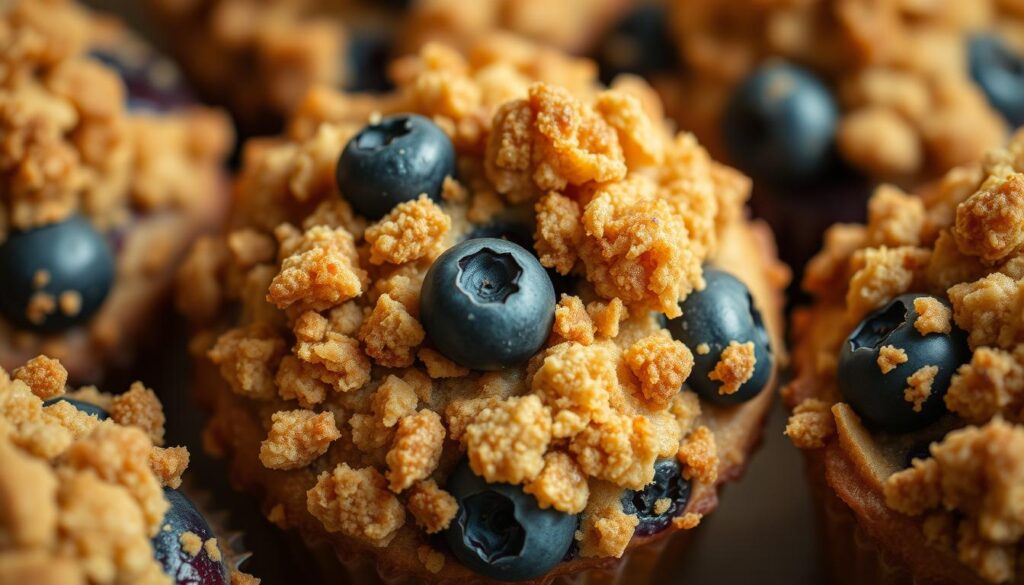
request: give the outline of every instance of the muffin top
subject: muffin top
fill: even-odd
[[[746,457],[730,450],[721,462],[709,416],[738,412],[769,383],[774,370],[772,342],[744,280],[786,279],[772,258],[750,264],[750,275],[731,275],[704,265],[742,239],[748,180],[711,160],[691,135],[672,133],[650,88],[630,78],[607,90],[595,82],[593,64],[497,35],[477,43],[464,55],[437,44],[393,65],[397,91],[377,98],[314,89],[298,108],[287,136],[248,143],[226,238],[201,240],[179,275],[178,304],[200,329],[192,344],[264,426],[259,461],[305,491],[306,511],[347,544],[393,560],[407,546],[415,549],[426,574],[459,570],[445,550],[474,572],[495,579],[537,579],[563,559],[621,557],[634,536],[696,525],[701,515],[686,508],[691,488],[716,485],[718,471]],[[443,532],[448,548],[430,535]]]
[[[794,317],[798,379],[783,392],[795,409],[786,432],[800,448],[839,448],[892,510],[919,520],[927,543],[954,556],[990,582],[1015,580],[1024,524],[1018,496],[1024,471],[1024,330],[1021,326],[1021,292],[1024,281],[1024,223],[1024,135],[1018,134],[1006,148],[990,151],[981,163],[955,169],[916,197],[887,186],[879,188],[870,201],[868,225],[837,225],[827,232],[825,249],[809,264],[803,286],[817,297],[816,306]]]
[[[1024,57],[1024,13],[1016,3],[997,0],[926,2],[906,2],[902,0],[819,2],[753,2],[749,0],[679,0],[673,3],[672,24],[685,71],[678,120],[755,179],[782,182],[812,180],[837,167],[832,151],[837,147],[842,163],[876,179],[904,181],[935,177],[956,166],[973,162],[1006,139],[1006,128],[1024,124],[1024,104],[1018,71]]]
[[[136,381],[127,392],[113,396],[88,386],[71,392],[66,388],[67,372],[58,361],[41,355],[9,374],[0,368],[0,499],[3,503],[3,537],[0,541],[0,579],[6,582],[107,584],[120,583],[161,584],[184,583],[201,575],[209,583],[227,583],[230,577],[211,529],[178,489],[190,455],[184,447],[164,447],[164,416],[160,402],[152,391]]]

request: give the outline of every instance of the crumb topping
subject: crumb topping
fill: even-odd
[[[461,448],[474,472],[488,481],[522,485],[542,506],[583,515],[580,547],[593,556],[621,556],[631,538],[637,519],[611,507],[603,496],[649,485],[658,458],[679,457],[692,477],[713,486],[721,464],[711,424],[702,425],[699,397],[683,387],[693,365],[692,349],[671,338],[651,312],[677,317],[681,300],[703,287],[702,266],[714,255],[721,234],[746,221],[743,209],[751,183],[737,173],[716,164],[690,134],[678,134],[662,116],[655,94],[638,79],[631,89],[600,89],[590,68],[580,82],[558,87],[564,76],[535,62],[542,50],[525,44],[506,54],[507,42],[483,38],[467,55],[433,44],[393,65],[396,92],[368,99],[316,88],[298,105],[286,135],[249,144],[240,173],[232,229],[219,243],[200,243],[181,274],[180,283],[201,285],[194,295],[204,304],[192,316],[207,355],[235,394],[247,399],[268,434],[260,453],[264,466],[281,469],[308,468],[319,476],[307,493],[307,510],[329,531],[378,547],[409,533],[419,542],[448,525],[458,507],[442,487]],[[533,247],[542,265],[579,283],[573,294],[560,298],[547,344],[525,364],[498,372],[473,372],[445,358],[429,340],[420,320],[419,292],[433,259],[478,227],[510,219],[533,229]],[[450,136],[458,157],[458,176],[447,180],[439,203],[424,197],[398,205],[376,224],[356,217],[335,184],[335,163],[347,141],[370,120],[401,112],[424,114]],[[717,373],[726,391],[750,380],[755,363],[752,344],[737,344],[726,351]],[[316,431],[330,413],[337,428]]]
[[[938,300],[932,297],[919,297],[914,300],[914,309],[918,316],[914,324],[915,329],[922,335],[927,335],[935,333],[944,334],[950,333],[952,329],[952,312],[950,308]]]
[[[790,416],[784,434],[789,437],[797,447],[804,449],[813,449],[823,447],[828,439],[835,434],[835,421],[831,411],[831,404],[815,398],[810,398],[797,405]]]
[[[268,469],[293,469],[306,466],[326,452],[332,442],[338,439],[341,435],[335,423],[334,415],[330,412],[316,413],[310,410],[276,411],[271,418],[272,425],[267,438],[261,443],[259,455],[260,460]]]
[[[906,379],[908,386],[904,391],[904,397],[906,401],[912,403],[914,412],[920,412],[923,404],[931,395],[934,379],[938,373],[938,366],[924,366],[916,371]]]
[[[965,255],[978,257],[987,264],[995,264],[1017,251],[1024,242],[1024,174],[1015,173],[1005,177],[992,177],[975,193],[957,206],[956,219],[952,232],[959,250]]]
[[[732,340],[727,347],[721,352],[720,358],[713,371],[708,374],[709,380],[722,382],[718,394],[729,395],[737,392],[742,385],[752,378],[755,372],[756,358],[753,342],[739,343]]]
[[[133,415],[153,410],[161,413],[160,433],[162,437],[162,412],[158,401],[146,408],[122,405],[150,402],[143,385],[137,383],[129,393],[113,398],[90,388],[72,393],[77,400],[97,400],[104,409],[121,398],[121,417],[99,422],[96,417],[84,414],[66,401],[43,408],[43,400],[57,387],[63,395],[67,374],[59,361],[39,356],[18,370],[21,374],[10,377],[0,368],[0,467],[0,507],[3,511],[4,535],[0,539],[0,553],[4,560],[0,575],[24,577],[33,582],[114,584],[131,582],[147,585],[163,585],[171,582],[154,556],[150,538],[158,532],[168,506],[162,486],[177,487],[188,462],[188,451],[181,447],[163,449],[153,446],[151,417]]]
[[[887,374],[898,367],[900,365],[909,361],[906,351],[891,345],[886,345],[880,348],[879,355],[877,362],[880,370],[883,374]]]

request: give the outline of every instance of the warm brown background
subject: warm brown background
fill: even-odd
[[[694,543],[678,561],[678,567],[672,570],[671,583],[759,584],[763,585],[823,582],[808,492],[805,486],[800,455],[781,434],[786,416],[778,404],[765,430],[764,443],[742,481],[726,489],[721,508],[701,524]],[[267,585],[308,583],[315,579],[308,571],[309,560],[298,545],[264,522],[253,499],[230,492],[225,480],[222,465],[202,455],[199,438],[201,415],[187,400],[188,362],[183,350],[184,334],[179,329],[166,334],[162,347],[167,348],[166,353],[154,357],[144,378],[161,396],[167,406],[169,443],[188,445],[194,456],[189,473],[193,481],[214,494],[217,505],[229,510],[232,527],[245,531],[245,545],[256,554],[247,568]],[[150,37],[159,37],[159,23],[147,20],[142,0],[86,0],[90,4],[119,14]]]

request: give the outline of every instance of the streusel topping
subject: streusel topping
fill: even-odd
[[[787,400],[796,406],[786,432],[800,448],[822,448],[837,431],[829,407],[841,399],[836,391],[836,359],[845,335],[862,316],[906,292],[925,292],[949,299],[951,309],[935,298],[919,297],[914,302],[916,332],[925,337],[949,334],[954,324],[965,332],[972,355],[954,374],[944,397],[945,407],[966,425],[931,444],[930,455],[884,481],[885,500],[896,511],[923,519],[931,542],[948,550],[989,582],[1008,582],[1021,573],[1018,563],[1024,535],[1016,474],[1024,459],[1021,424],[1024,413],[1024,326],[1022,308],[1024,241],[1018,238],[1017,189],[1024,176],[1024,134],[1017,134],[1006,148],[990,151],[979,165],[952,170],[942,182],[919,198],[894,194],[885,186],[874,194],[868,226],[836,226],[829,232],[824,249],[811,264],[803,284],[818,297],[812,324],[809,313],[796,323],[806,342],[801,352],[810,361],[796,383],[785,389]],[[938,368],[928,363],[906,379],[905,399],[917,412],[931,394]],[[908,348],[883,346],[877,363],[883,373],[906,362]],[[871,234],[902,233],[896,241]],[[915,226],[915,230],[892,230],[896,226]]]
[[[675,134],[659,115],[651,89],[636,83],[604,90],[593,79],[592,66],[502,36],[475,44],[465,56],[439,45],[428,45],[418,55],[395,63],[398,90],[375,99],[314,89],[299,106],[287,137],[250,142],[238,185],[238,205],[227,237],[201,241],[181,272],[178,303],[199,325],[237,305],[238,320],[197,335],[194,347],[214,363],[233,392],[254,402],[268,432],[260,457],[268,468],[308,466],[319,476],[308,488],[308,510],[328,531],[381,548],[405,530],[419,539],[448,527],[459,506],[442,486],[455,464],[465,455],[473,472],[486,481],[519,484],[543,507],[583,515],[578,537],[582,556],[622,556],[638,519],[622,510],[623,489],[641,490],[653,480],[656,459],[677,458],[687,479],[714,486],[720,462],[712,429],[694,424],[702,409],[697,395],[683,387],[693,364],[692,350],[670,336],[652,311],[674,318],[687,295],[704,287],[702,264],[710,259],[722,231],[741,219],[748,181],[713,162],[690,134]],[[580,280],[578,293],[561,296],[548,342],[526,365],[492,372],[472,371],[447,359],[426,338],[419,303],[421,283],[435,258],[478,226],[525,216],[539,261],[553,272]],[[448,134],[458,154],[458,177],[446,180],[439,202],[424,196],[398,205],[377,222],[356,216],[335,182],[335,164],[346,143],[369,122],[400,111],[425,115]],[[738,343],[718,372],[725,389],[749,380],[754,356]],[[568,88],[544,81],[579,78],[581,69],[592,76]],[[440,571],[429,546],[420,558]],[[700,515],[687,515],[681,527],[694,527]]]

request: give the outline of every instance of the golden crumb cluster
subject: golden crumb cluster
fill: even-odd
[[[58,361],[38,356],[10,376],[0,368],[0,486],[2,538],[0,542],[0,582],[113,584],[117,583],[168,584],[173,582],[154,558],[150,540],[159,531],[168,506],[162,487],[178,487],[190,457],[184,448],[163,448],[163,412],[152,391],[136,383],[128,393],[111,397],[86,387],[69,396],[99,405],[111,415],[104,422],[63,400],[46,406],[42,400],[66,395],[66,372]]]
[[[475,44],[465,55],[437,44],[395,64],[398,88],[375,99],[315,89],[300,103],[287,136],[251,142],[245,152],[232,231],[222,239],[201,240],[179,275],[178,303],[204,330],[194,343],[234,393],[257,412],[265,433],[258,454],[264,470],[304,470],[307,510],[326,530],[366,546],[383,547],[396,538],[424,538],[449,526],[459,507],[443,487],[450,471],[463,457],[485,481],[519,484],[543,506],[583,515],[580,549],[584,557],[622,556],[634,532],[619,503],[622,489],[642,489],[653,480],[655,459],[678,457],[685,477],[713,488],[721,464],[712,428],[695,424],[702,411],[696,395],[682,388],[693,366],[693,353],[664,330],[654,312],[677,317],[681,300],[703,286],[702,266],[718,248],[720,235],[740,222],[749,182],[713,161],[690,134],[675,134],[663,121],[656,96],[636,81],[606,90],[595,82],[592,65],[501,36]],[[524,366],[495,372],[473,372],[450,361],[430,344],[420,320],[420,287],[434,259],[476,227],[508,218],[525,218],[542,265],[579,281],[578,293],[560,296],[548,344]],[[374,223],[355,215],[335,182],[335,164],[346,142],[369,122],[400,111],[426,115],[449,135],[458,153],[458,179],[448,178],[440,202],[424,197],[398,205]],[[749,380],[755,362],[749,346],[737,345],[724,356],[717,375],[725,390]],[[428,545],[421,557],[429,568],[441,570]],[[231,313],[238,318],[211,328],[211,317]],[[695,526],[698,516],[688,516],[684,527]]]
[[[824,447],[837,430],[830,406],[841,400],[835,389],[836,359],[844,336],[864,315],[906,292],[925,292],[950,299],[952,310],[934,299],[918,298],[913,306],[919,316],[914,325],[922,335],[949,332],[954,324],[966,332],[973,357],[958,369],[944,398],[947,408],[970,426],[951,433],[931,446],[931,457],[884,481],[886,500],[894,510],[924,518],[935,538],[989,582],[1006,582],[1021,574],[1019,560],[1024,533],[1015,473],[1024,462],[1021,424],[1024,420],[1024,251],[1024,210],[1017,197],[1024,180],[1024,134],[1017,134],[1005,149],[992,150],[979,164],[953,169],[939,184],[919,197],[902,193],[894,187],[880,187],[871,201],[867,226],[839,225],[830,229],[824,250],[810,263],[803,285],[817,296],[819,304],[796,320],[803,366],[797,381],[785,390],[787,401],[796,406],[786,432],[800,448]],[[905,399],[918,411],[931,394],[938,367],[926,364],[906,379]],[[888,345],[881,349],[877,364],[884,375],[909,359],[903,349]],[[855,442],[843,447],[869,453],[873,450]],[[949,538],[935,536],[938,525],[945,526]]]
[[[1010,2],[983,0],[936,2],[907,2],[903,0],[848,0],[836,2],[765,2],[749,0],[675,0],[672,4],[672,24],[678,49],[688,75],[678,89],[682,97],[677,114],[680,123],[708,142],[717,138],[725,107],[737,84],[757,67],[773,59],[783,59],[806,67],[822,76],[834,92],[841,112],[836,138],[839,151],[851,165],[878,179],[939,176],[948,169],[978,160],[987,149],[1002,144],[1007,132],[1005,123],[970,76],[967,60],[967,39],[981,29],[1012,38],[1021,24],[1021,11]]]

